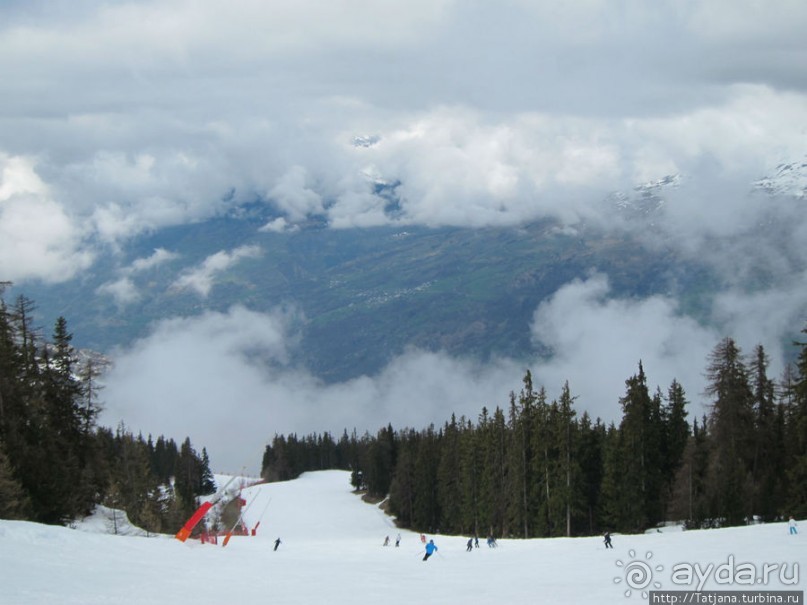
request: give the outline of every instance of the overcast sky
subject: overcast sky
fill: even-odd
[[[704,328],[681,314],[675,297],[616,301],[603,274],[569,284],[535,311],[534,334],[556,352],[550,363],[533,369],[554,397],[567,378],[582,405],[606,417],[641,357],[654,387],[677,376],[698,400],[705,354],[729,330],[747,350],[762,341],[781,366],[781,336],[804,323],[807,224],[804,199],[761,200],[748,194],[752,181],[775,174],[779,164],[807,159],[807,4],[801,0],[510,1],[440,0],[177,0],[103,2],[91,0],[7,1],[0,3],[0,279],[58,281],[80,278],[98,259],[143,231],[205,219],[258,195],[284,214],[266,230],[289,229],[311,213],[325,215],[332,228],[374,226],[390,221],[371,183],[401,181],[401,224],[480,226],[520,224],[549,214],[573,228],[580,219],[590,219],[603,195],[680,172],[685,178],[667,203],[666,244],[715,263],[737,278],[714,303],[715,328]],[[524,370],[507,360],[487,369],[456,359],[412,351],[376,377],[325,387],[303,369],[283,366],[281,353],[296,342],[287,313],[260,315],[237,306],[228,313],[164,320],[141,343],[118,351],[118,364],[106,392],[110,418],[122,416],[142,430],[190,436],[232,471],[240,458],[254,465],[254,454],[228,450],[208,427],[235,417],[259,449],[267,432],[322,430],[312,417],[340,428],[360,416],[374,427],[389,420],[417,426],[444,420],[454,407],[474,417],[483,405],[503,404]],[[244,248],[221,251],[177,277],[177,285],[207,296],[220,269],[262,251]],[[210,385],[165,377],[165,368],[189,359],[211,362]],[[100,294],[136,301],[132,265]],[[229,356],[206,349],[205,335],[226,326],[233,341]],[[741,277],[755,271],[772,274],[770,290],[749,293]],[[439,372],[459,372],[466,385],[457,392],[440,393]],[[184,397],[195,411],[193,429],[175,417]],[[603,360],[594,344],[616,341],[622,343],[619,354]],[[769,240],[747,235],[762,223],[780,226]],[[238,409],[214,423],[215,397]],[[256,343],[241,322],[262,325],[266,343]],[[170,259],[176,251],[162,250],[140,264]],[[256,348],[273,361],[270,367],[253,362]],[[259,409],[267,416],[260,424],[249,419]],[[148,402],[134,393],[148,388]]]

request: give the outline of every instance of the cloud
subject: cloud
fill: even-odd
[[[788,342],[797,329],[804,326],[806,317],[804,301],[807,300],[807,272],[802,271],[789,274],[789,279],[780,284],[772,285],[765,289],[750,292],[736,289],[729,289],[718,294],[715,299],[713,314],[719,325],[725,326],[724,331],[749,349],[759,343],[764,346],[773,368],[781,370],[784,366],[788,356],[783,349],[783,340]]]
[[[140,300],[141,295],[133,279],[137,274],[148,271],[174,259],[178,258],[178,254],[166,250],[162,248],[158,248],[148,257],[135,259],[130,265],[119,270],[120,278],[111,282],[107,282],[98,287],[96,291],[97,294],[112,296],[119,306],[125,306]]]
[[[179,290],[188,289],[196,291],[201,297],[206,298],[212,289],[216,276],[246,258],[258,258],[262,253],[261,247],[254,246],[242,246],[229,251],[221,251],[207,257],[198,267],[187,270],[174,282],[173,287]]]
[[[149,270],[172,260],[176,259],[179,255],[162,248],[156,248],[152,254],[148,257],[136,259],[132,263],[129,272],[136,273]]]
[[[277,217],[258,229],[259,232],[270,233],[281,233],[289,231],[293,232],[299,230],[299,227],[295,225],[291,225],[284,217]]]
[[[385,225],[515,226],[546,217],[557,217],[566,233],[593,223],[620,233],[626,226],[602,213],[605,195],[674,173],[685,175],[678,190],[665,192],[664,214],[645,234],[647,242],[713,268],[723,281],[711,315],[716,326],[770,342],[798,313],[803,293],[795,283],[807,263],[807,212],[791,199],[747,195],[754,180],[774,174],[779,163],[803,159],[807,116],[806,4],[797,0],[738,0],[641,2],[509,0],[503,4],[469,0],[335,0],[106,2],[86,0],[74,3],[0,2],[0,279],[61,281],[80,277],[102,253],[120,251],[137,236],[226,214],[245,202],[265,201],[280,215],[260,230],[288,231],[313,214],[335,229]],[[303,429],[311,418],[342,406],[371,420],[376,404],[402,423],[412,402],[429,401],[439,415],[447,409],[416,387],[442,392],[443,381],[430,368],[457,373],[468,386],[469,413],[520,384],[522,371],[506,360],[490,370],[438,354],[410,351],[377,376],[325,387],[303,369],[267,370],[243,361],[237,320],[249,319],[283,342],[291,338],[276,315],[254,316],[244,310],[155,325],[153,334],[122,355],[115,380],[133,390],[114,389],[137,412],[133,396],[155,371],[155,402],[184,401],[182,422],[194,417],[186,387],[206,405],[241,405],[254,424]],[[651,382],[665,386],[675,375],[691,393],[700,389],[703,356],[718,335],[682,315],[673,296],[614,301],[603,276],[567,285],[535,312],[534,335],[556,352],[550,360],[535,359],[536,376],[552,393],[566,380],[592,410],[607,417],[641,357]],[[178,276],[174,286],[198,293],[202,308],[222,270],[261,252],[253,246],[216,253]],[[170,259],[167,251],[122,267],[98,292],[123,304],[136,300],[143,272]],[[233,328],[234,358],[222,359],[202,340],[216,324]],[[146,355],[169,365],[197,354],[210,376],[188,370],[173,382]],[[230,410],[199,424],[213,427],[240,413]],[[282,366],[280,349],[260,352]],[[214,366],[229,380],[214,384]],[[158,343],[173,351],[173,358],[161,356]],[[423,404],[418,415],[436,419]]]
[[[290,221],[295,222],[303,220],[308,216],[320,214],[324,211],[322,197],[311,188],[306,181],[309,179],[306,169],[300,166],[293,166],[282,176],[268,193],[269,198],[288,216]]]
[[[92,264],[93,254],[83,247],[84,233],[57,202],[51,198],[47,187],[35,173],[32,160],[24,157],[10,157],[0,153],[0,274],[3,279],[12,281],[34,277],[50,282],[66,281]]]
[[[431,422],[442,424],[454,413],[476,419],[483,406],[506,405],[508,390],[518,385],[524,368],[505,361],[485,366],[439,354],[410,350],[375,377],[361,377],[342,384],[324,385],[307,371],[288,365],[289,348],[295,346],[294,312],[255,313],[237,305],[225,313],[207,312],[191,318],[165,320],[156,324],[148,336],[114,355],[114,368],[104,378],[106,408],[100,421],[112,426],[123,420],[131,430],[182,438],[189,435],[196,447],[206,446],[217,469],[236,472],[244,465],[257,472],[265,444],[278,434],[330,431],[338,436],[343,429],[373,432],[390,422],[397,428],[409,426],[420,428]]]
[[[135,302],[140,299],[140,294],[136,286],[130,277],[122,277],[114,281],[104,283],[96,289],[96,294],[108,295],[114,298],[116,302],[119,306],[124,306]]]
[[[559,384],[568,379],[572,390],[592,416],[601,416],[605,421],[619,420],[622,414],[617,399],[624,394],[624,380],[637,373],[640,360],[648,377],[648,386],[652,389],[659,386],[664,394],[674,378],[687,390],[690,401],[697,403],[689,413],[704,411],[699,401],[705,385],[703,372],[708,354],[719,340],[719,333],[680,313],[674,300],[660,296],[640,300],[612,298],[606,275],[596,274],[584,281],[577,280],[564,286],[536,309],[532,326],[533,339],[552,349],[551,359],[537,369],[533,377],[536,383]]]
[[[777,0],[761,9],[756,2],[689,4],[665,0],[648,7],[589,0],[562,7],[555,2],[513,0],[500,7],[481,2],[369,2],[362,0],[275,2],[271,6],[250,0],[196,3],[136,1],[114,5],[88,0],[69,12],[16,3],[0,8],[0,119],[5,157],[25,158],[48,194],[48,204],[30,205],[29,212],[62,215],[62,229],[87,235],[81,249],[91,255],[120,246],[140,234],[215,217],[248,200],[267,199],[290,225],[316,214],[336,228],[369,227],[391,223],[478,227],[514,225],[552,215],[570,226],[589,218],[606,193],[677,172],[708,178],[716,172],[728,188],[694,209],[697,194],[670,206],[676,231],[686,231],[691,209],[704,215],[696,224],[726,232],[737,224],[737,191],[781,163],[804,155],[807,82],[800,67],[807,52],[801,33],[807,10],[792,0]],[[393,202],[378,191],[379,179],[396,188]],[[44,269],[19,267],[18,278],[35,277]],[[354,146],[356,135],[368,135],[373,145]]]
[[[104,379],[107,405],[102,418],[113,425],[122,420],[133,430],[166,435],[180,440],[179,435],[189,436],[198,447],[206,446],[220,467],[237,472],[242,465],[254,465],[260,453],[247,447],[247,442],[255,448],[259,443],[255,426],[267,431],[269,416],[260,409],[271,397],[264,378],[261,362],[282,363],[286,356],[284,318],[276,314],[262,315],[234,306],[226,314],[209,312],[193,318],[165,320],[155,325],[151,334],[126,351],[119,351],[114,357],[114,367]],[[289,403],[277,401],[276,406]]]
[[[236,305],[224,313],[206,312],[192,317],[163,320],[153,325],[148,335],[114,354],[115,366],[104,378],[106,409],[101,420],[110,426],[124,420],[131,430],[191,438],[197,447],[206,446],[217,469],[235,472],[245,466],[256,473],[264,447],[275,434],[329,432],[338,437],[343,429],[374,432],[390,422],[395,429],[440,426],[454,415],[476,421],[483,407],[507,409],[510,391],[519,392],[525,369],[531,369],[535,386],[545,386],[550,400],[559,396],[563,384],[568,380],[579,416],[585,411],[609,423],[621,419],[619,400],[625,393],[625,381],[643,365],[651,392],[658,386],[664,395],[674,378],[683,386],[690,402],[690,420],[706,412],[704,371],[709,355],[724,333],[702,325],[680,312],[675,300],[662,296],[639,299],[614,298],[605,275],[595,274],[584,280],[571,281],[536,309],[531,327],[534,340],[552,351],[545,357],[528,351],[529,362],[501,359],[484,363],[411,348],[396,358],[377,374],[326,385],[305,368],[291,364],[292,352],[299,344],[300,313],[294,309],[260,313]],[[757,313],[767,310],[775,301],[737,294],[715,306],[722,315],[730,308],[736,312],[728,322],[743,350],[750,353],[756,344],[764,344],[771,359],[770,376],[775,377],[782,367],[783,345],[774,337],[791,327],[775,320],[755,327]],[[795,289],[790,298],[797,305]]]

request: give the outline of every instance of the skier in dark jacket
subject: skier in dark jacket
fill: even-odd
[[[273,550],[276,551],[281,543],[281,539],[278,537],[275,541]]]
[[[471,552],[473,549],[473,538],[469,538],[469,539],[467,542],[467,549],[466,547],[467,552]]]
[[[611,541],[611,536],[610,532],[606,531],[604,534],[604,542],[606,549],[611,548],[613,548]]]
[[[433,540],[429,540],[425,547],[426,551],[422,561],[428,560],[428,558],[438,550],[437,546],[435,545]]]

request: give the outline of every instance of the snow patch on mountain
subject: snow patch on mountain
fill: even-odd
[[[621,214],[629,218],[645,218],[656,214],[662,211],[665,203],[664,193],[677,188],[681,185],[683,178],[681,174],[671,174],[661,178],[634,186],[630,192],[620,191],[613,192],[606,197],[606,204],[614,208]]]
[[[803,160],[789,163],[782,163],[777,166],[773,175],[764,177],[754,182],[753,186],[755,190],[763,192],[772,196],[786,196],[801,199],[807,198],[807,155]]]

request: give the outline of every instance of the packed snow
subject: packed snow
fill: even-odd
[[[348,473],[339,470],[308,473],[293,481],[258,485],[243,489],[244,521],[250,529],[260,522],[255,536],[234,536],[226,547],[189,540],[183,543],[169,536],[145,536],[123,523],[126,535],[111,533],[110,510],[70,529],[24,522],[0,521],[0,603],[4,605],[90,605],[268,603],[383,603],[393,605],[419,603],[545,603],[562,604],[647,602],[648,590],[805,590],[805,534],[790,535],[787,523],[698,531],[659,531],[640,535],[613,535],[613,550],[606,550],[601,537],[513,540],[499,539],[497,548],[489,548],[482,534],[479,547],[466,552],[467,536],[430,535],[440,550],[424,563],[420,534],[396,529],[393,521],[378,506],[365,503],[351,490]],[[687,569],[691,572],[692,585],[685,585]],[[799,531],[807,533],[807,523],[800,523]],[[282,539],[277,551],[273,550],[276,538]],[[400,532],[400,547],[393,546]],[[387,535],[391,545],[382,546]]]

